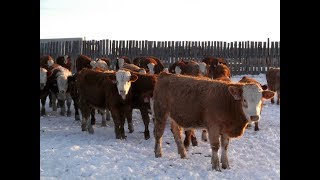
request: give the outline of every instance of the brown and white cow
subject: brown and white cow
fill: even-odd
[[[43,116],[46,115],[45,105],[46,99],[49,94],[49,89],[47,85],[46,86],[47,80],[47,75],[48,71],[44,68],[41,68],[40,66],[40,92],[41,108],[41,114],[39,115]]]
[[[220,147],[219,138],[221,141],[221,160],[223,169],[229,168],[229,164],[227,154],[229,139],[241,136],[244,132],[246,125],[251,122],[259,121],[260,117],[260,106],[263,98],[269,99],[274,96],[274,92],[263,90],[255,84],[232,83],[195,77],[171,74],[161,73],[158,78],[154,91],[154,103],[155,123],[154,127],[155,143],[155,157],[162,157],[162,137],[165,127],[167,118],[171,117],[171,126],[173,135],[178,148],[178,152],[182,158],[186,158],[186,151],[181,139],[182,128],[204,128],[208,130],[209,138],[212,150],[211,164],[213,169],[220,171],[220,161],[218,155],[218,151]]]
[[[71,57],[67,55],[63,55],[65,56],[58,56],[56,60],[56,63],[69,70],[70,72],[71,70]]]
[[[55,62],[53,58],[49,55],[43,55],[45,56],[41,56],[40,59],[40,67],[44,68],[48,70],[49,70],[49,67],[53,65]]]
[[[279,106],[280,102],[280,68],[271,68],[267,71],[266,76],[266,78],[269,90],[276,92],[277,92],[277,103]],[[271,103],[274,104],[274,98],[271,98]]]
[[[115,64],[116,68],[115,66],[116,70],[117,70],[121,69],[125,63],[127,64],[131,64],[130,58],[129,58],[126,56],[121,56],[119,59],[117,56],[116,61],[116,66]]]
[[[90,117],[91,108],[95,108],[104,110],[109,109],[111,113],[114,122],[116,138],[119,139],[123,139],[126,137],[124,131],[124,125],[125,119],[124,114],[126,111],[125,107],[126,103],[126,98],[129,92],[131,86],[131,82],[137,81],[137,76],[128,72],[123,70],[119,70],[116,72],[111,73],[101,72],[85,68],[79,72],[76,78],[77,84],[77,88],[79,92],[80,100],[80,107],[82,115],[82,123],[81,121],[82,132],[87,130],[90,134],[94,133],[89,115]]]
[[[92,68],[91,64],[90,64],[93,60],[89,57],[85,55],[80,55],[76,58],[75,62],[76,64],[76,69],[78,73],[80,71],[84,68]]]
[[[162,62],[157,58],[152,56],[147,56],[149,57],[138,57],[133,60],[133,64],[134,64],[142,68],[147,69],[149,70],[149,74],[158,74],[164,70],[164,66]]]
[[[222,64],[227,65],[224,59],[219,57],[206,57],[201,61],[207,64],[208,65],[207,68],[208,69],[207,74],[208,77],[213,78],[213,73],[214,69],[218,66],[216,65]]]

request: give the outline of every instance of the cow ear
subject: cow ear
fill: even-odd
[[[236,100],[241,100],[242,94],[242,89],[239,87],[233,86],[229,86],[228,89],[230,93],[234,98]]]
[[[131,82],[135,82],[138,78],[138,76],[134,74],[131,74],[130,80]]]
[[[116,83],[116,75],[114,74],[109,75],[108,78],[113,82],[111,83]]]
[[[269,90],[265,90],[263,91],[262,92],[262,97],[265,99],[271,99],[273,96],[274,98],[275,92]]]

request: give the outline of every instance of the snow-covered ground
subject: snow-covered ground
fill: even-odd
[[[188,153],[188,159],[181,159],[177,152],[177,148],[168,123],[163,138],[163,158],[155,158],[154,151],[153,125],[152,120],[149,126],[151,138],[148,140],[144,140],[144,126],[139,111],[134,110],[133,115],[133,120],[135,131],[129,135],[126,122],[125,126],[126,140],[117,140],[115,136],[112,120],[107,122],[107,127],[101,127],[101,116],[96,114],[97,123],[94,127],[95,131],[93,135],[81,131],[80,122],[74,120],[74,113],[72,105],[72,117],[61,117],[58,112],[54,112],[46,105],[47,113],[47,117],[40,117],[40,175],[41,179],[233,179],[280,179],[280,106],[271,104],[269,99],[262,111],[262,116],[259,125],[260,131],[254,131],[254,126],[246,130],[243,136],[230,141],[228,153],[230,169],[219,172],[211,170],[211,149],[209,143],[201,141],[201,131],[197,129],[196,134],[198,138],[198,146],[194,147],[190,146]],[[261,83],[266,85],[265,75],[247,75],[253,77]],[[243,76],[233,76],[232,81],[238,81]]]

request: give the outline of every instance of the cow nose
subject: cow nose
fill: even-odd
[[[259,120],[259,116],[250,116],[251,121],[258,121]]]
[[[125,91],[123,90],[118,91],[121,93],[119,94],[125,94]]]
[[[66,91],[62,90],[61,89],[60,93],[64,93]]]

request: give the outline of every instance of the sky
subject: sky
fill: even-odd
[[[228,148],[228,154],[230,169],[224,169],[220,172],[211,170],[211,148],[209,143],[201,141],[201,130],[195,130],[198,142],[198,146],[194,147],[190,146],[187,153],[187,159],[181,159],[177,151],[177,147],[170,129],[169,120],[167,122],[163,138],[163,156],[155,159],[154,150],[153,121],[149,122],[150,139],[144,140],[144,125],[139,110],[134,110],[133,115],[134,133],[128,133],[127,122],[125,124],[125,133],[128,139],[124,140],[115,139],[113,120],[107,122],[107,127],[101,127],[101,116],[96,113],[96,124],[94,127],[94,134],[89,134],[81,131],[81,125],[80,121],[75,121],[73,104],[71,107],[72,117],[63,117],[59,115],[60,108],[55,113],[49,108],[47,99],[46,106],[47,116],[40,118],[40,179],[153,179],[158,180],[167,179],[195,179],[238,180],[242,179],[249,180],[273,180],[280,179],[280,105],[271,104],[269,100],[265,101],[262,111],[259,123],[260,131],[254,131],[254,125],[250,128],[246,129],[242,137],[231,139]],[[258,75],[246,75],[255,79],[262,84],[266,84],[265,74]],[[237,82],[243,77],[241,76],[234,76],[230,79]]]
[[[191,0],[40,0],[40,39],[81,37],[87,40],[99,40],[103,39],[120,40],[181,41],[266,41],[268,37],[272,41],[280,41],[280,0]]]

